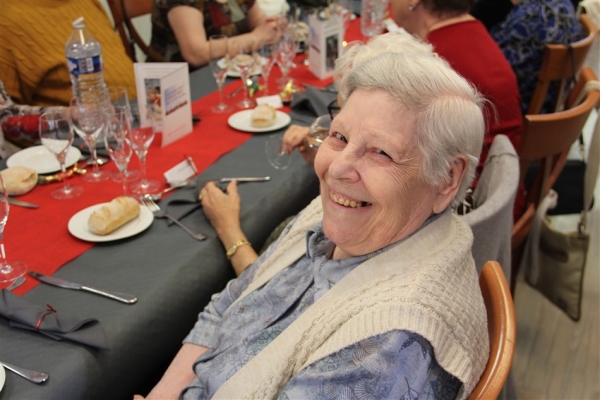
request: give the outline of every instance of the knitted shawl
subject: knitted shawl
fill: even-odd
[[[314,362],[363,339],[393,330],[406,330],[415,332],[428,340],[433,347],[437,363],[463,383],[458,398],[466,398],[477,383],[486,365],[489,349],[486,313],[471,252],[472,234],[468,226],[449,210],[437,219],[389,250],[365,261],[342,279],[307,310],[271,343],[227,381],[215,394],[214,398],[275,398],[291,377]],[[256,276],[240,298],[261,287],[277,273],[293,263],[306,252],[306,230],[322,219],[321,197],[317,197],[298,217],[295,223],[278,241],[277,248],[256,272]]]

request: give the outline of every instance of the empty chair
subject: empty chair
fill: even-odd
[[[515,223],[511,239],[512,255],[511,289],[514,290],[515,280],[522,254],[523,246],[529,232],[537,207],[557,179],[563,167],[570,148],[579,136],[592,110],[600,100],[600,91],[591,89],[580,103],[564,111],[541,115],[525,115],[523,134],[518,152],[520,160],[520,182],[523,182],[528,169],[533,162],[539,161],[539,167],[526,195],[526,211]],[[594,73],[589,67],[582,69],[579,79],[570,96],[567,108],[571,105],[582,91],[586,83],[597,79]]]
[[[559,82],[559,86],[554,101],[554,111],[560,111],[564,103],[566,85],[570,78],[577,76],[583,65],[586,57],[595,39],[598,35],[598,29],[588,15],[580,14],[580,20],[586,38],[571,44],[571,51],[567,45],[561,44],[547,44],[545,50],[544,56],[538,76],[538,82],[536,87],[527,112],[528,115],[540,113],[544,104],[549,88],[552,82]]]
[[[134,18],[145,15],[151,14],[154,0],[107,0],[110,9],[115,23],[115,27],[119,34],[129,57],[135,62],[136,61],[135,48],[135,44],[139,47],[147,57],[147,61],[154,61],[156,62],[163,61],[163,57],[146,44],[131,21]]]
[[[511,262],[511,235],[513,227],[513,207],[519,180],[519,161],[516,151],[506,135],[497,135],[494,139],[476,188],[473,194],[474,208],[471,212],[461,217],[471,227],[474,236],[473,249],[473,254],[478,272],[480,273],[485,263],[490,260],[496,260],[503,266],[506,279],[510,282]]]
[[[478,383],[469,398],[474,399],[496,399],[500,393],[506,381],[511,367],[515,349],[516,339],[516,321],[513,301],[506,278],[499,263],[494,261],[488,261],[483,268],[479,280],[480,286],[487,312],[489,337],[490,341],[490,355],[485,369]]]

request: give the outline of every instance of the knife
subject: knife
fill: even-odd
[[[39,207],[37,204],[35,204],[16,199],[12,198],[13,197],[8,197],[8,203],[14,205],[28,208],[35,209]]]
[[[232,177],[222,178],[218,180],[221,183],[226,183],[235,180],[238,182],[257,182],[268,181],[271,179],[270,176],[264,176],[260,177]]]
[[[117,292],[112,292],[104,291],[65,280],[56,277],[44,275],[34,271],[28,271],[29,275],[45,283],[67,289],[82,290],[96,294],[105,296],[115,300],[130,304],[136,303],[137,298],[131,295]]]

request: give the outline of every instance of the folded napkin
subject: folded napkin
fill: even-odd
[[[9,325],[12,327],[36,331],[55,340],[61,340],[65,339],[106,350],[108,349],[105,336],[103,329],[98,320],[91,318],[83,319],[65,314],[53,309],[50,305],[45,307],[31,303],[7,290],[2,290],[0,294],[0,314],[10,320]]]
[[[192,185],[177,190],[177,198],[169,199],[168,197],[165,201],[167,212],[178,220],[184,217],[201,207],[201,204],[199,200],[199,194],[203,187],[210,181],[215,179],[203,178],[205,179],[197,179],[193,187]],[[217,183],[217,184],[224,192],[228,184],[229,183]],[[169,225],[173,224],[173,221],[168,220]]]
[[[333,92],[328,89],[323,89],[307,85],[305,90],[303,92],[294,94],[291,104],[292,110],[301,111],[307,110],[316,117],[322,115],[328,114],[327,106],[337,97],[337,93]]]

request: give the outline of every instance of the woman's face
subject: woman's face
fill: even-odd
[[[369,91],[357,90],[350,96],[339,115],[333,120],[330,133],[318,150],[315,162],[315,169],[319,178],[324,212],[323,225],[325,233],[337,246],[335,258],[367,254],[399,240],[414,232],[434,210],[438,204],[438,189],[424,182],[421,176],[422,157],[416,147],[413,135],[414,118],[409,112],[398,112],[389,96],[382,90]]]

